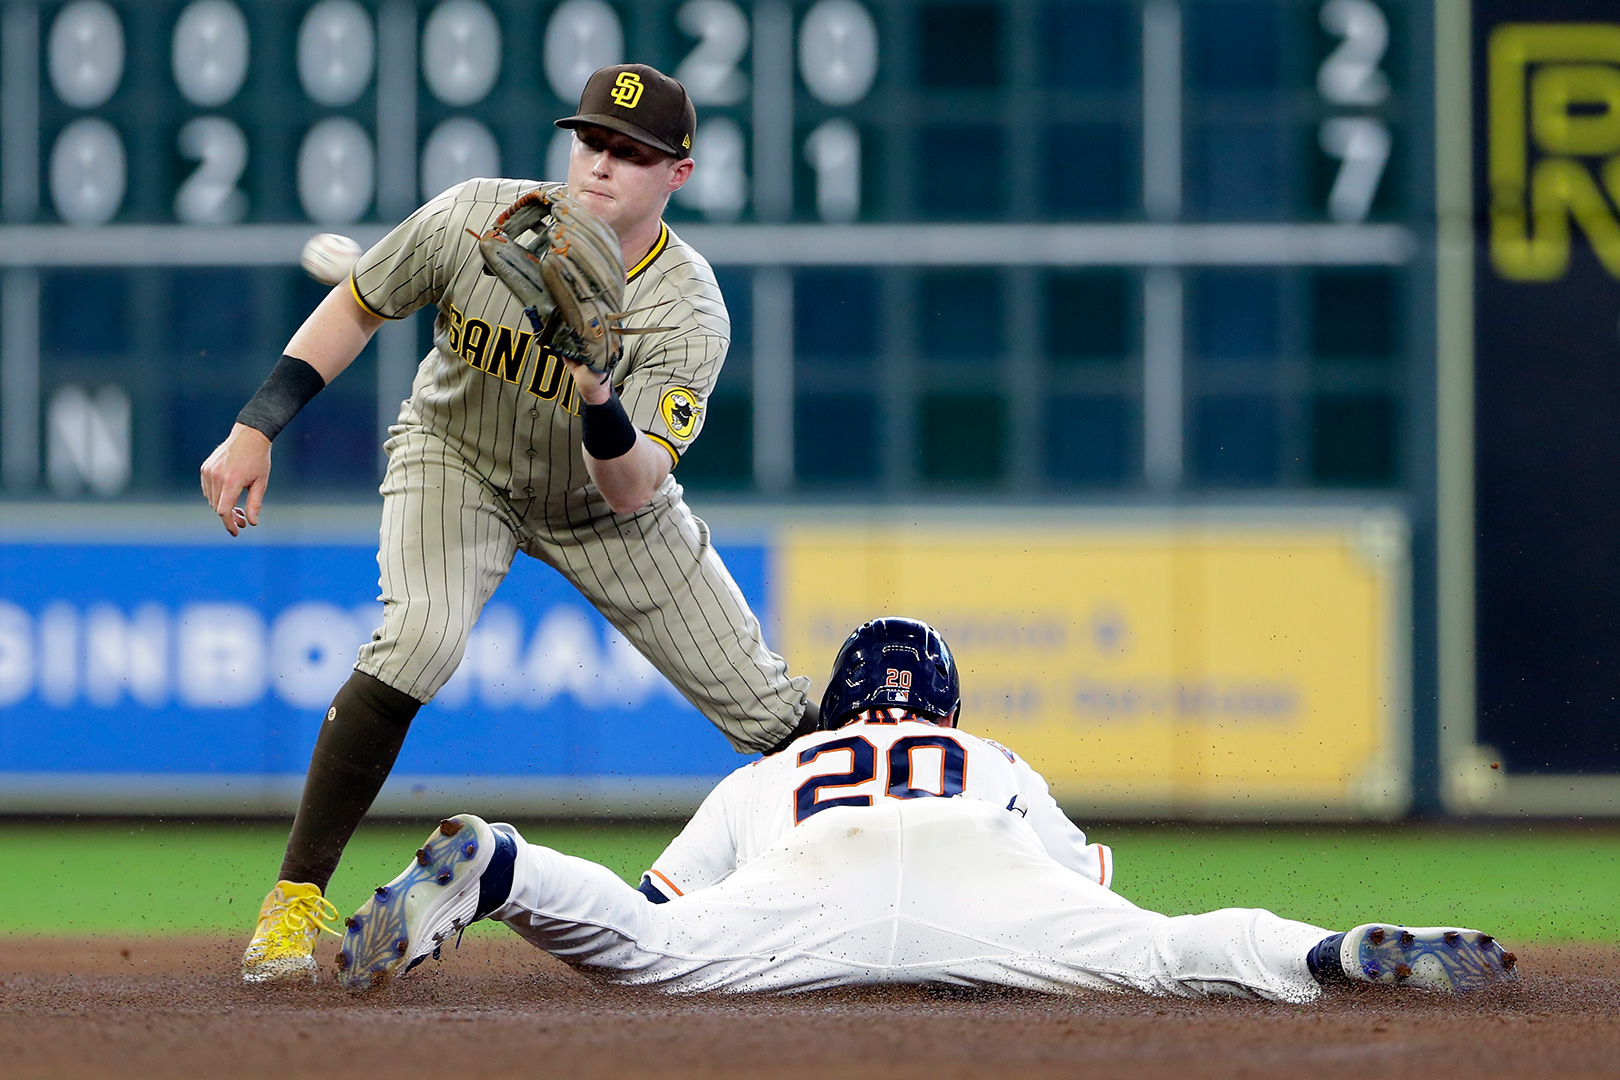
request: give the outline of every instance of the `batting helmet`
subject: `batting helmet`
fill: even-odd
[[[853,631],[840,649],[821,703],[821,727],[832,731],[852,721],[857,714],[870,708],[900,708],[954,724],[960,705],[959,677],[952,654],[940,634],[925,622],[909,618],[891,617],[870,620]]]

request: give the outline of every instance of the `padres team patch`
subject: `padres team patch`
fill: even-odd
[[[695,430],[701,409],[695,394],[687,388],[676,387],[670,389],[663,394],[659,403],[660,414],[671,432],[678,440],[690,437]]]

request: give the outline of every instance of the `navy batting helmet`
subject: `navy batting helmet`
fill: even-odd
[[[853,631],[840,649],[821,703],[821,727],[832,731],[850,722],[858,713],[871,708],[899,708],[953,723],[960,706],[959,676],[952,654],[940,634],[925,622],[909,618],[891,617],[870,620]]]

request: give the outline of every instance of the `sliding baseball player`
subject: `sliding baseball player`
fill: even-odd
[[[605,867],[526,842],[512,827],[461,814],[440,824],[406,871],[378,891],[351,919],[337,961],[340,982],[353,991],[370,990],[417,964],[473,920],[495,917],[543,950],[615,982],[670,991],[790,991],[837,986],[908,983],[1014,987],[1040,991],[1125,990],[1186,996],[1235,995],[1305,1003],[1334,983],[1362,982],[1468,991],[1514,980],[1514,956],[1479,931],[1370,923],[1341,934],[1251,908],[1172,917],[1139,908],[1110,889],[1112,855],[1066,819],[1038,774],[1010,750],[956,729],[961,699],[954,659],[935,630],[915,620],[888,618],[858,627],[841,649],[820,709],[824,728],[723,779],[634,890]]]

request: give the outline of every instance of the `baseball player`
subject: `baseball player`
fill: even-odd
[[[441,823],[404,873],[377,891],[351,919],[337,960],[340,983],[355,991],[371,990],[415,965],[473,920],[494,917],[551,954],[612,981],[670,991],[788,991],[863,984],[916,983],[1013,987],[1043,991],[1132,990],[1158,994],[1253,996],[1296,1003],[1314,999],[1327,984],[1358,982],[1468,991],[1514,980],[1514,957],[1477,930],[1366,924],[1341,934],[1251,908],[1172,917],[1139,908],[1111,891],[1112,852],[1088,839],[1061,813],[1040,776],[1011,750],[955,729],[961,700],[955,663],[943,639],[924,622],[886,617],[855,629],[837,657],[820,710],[824,728],[723,779],[634,890],[602,866],[525,842],[514,828],[462,814]]]
[[[202,468],[202,490],[232,536],[258,521],[270,469],[270,443],[297,411],[354,360],[380,324],[435,304],[434,344],[422,362],[389,440],[378,560],[384,618],[325,714],[276,886],[265,900],[241,970],[249,984],[315,977],[313,942],[336,914],[323,893],[346,844],[390,772],[414,714],[448,681],[463,655],[470,628],[519,551],[550,564],[577,589],[742,752],[771,750],[816,723],[806,677],[791,677],[711,544],[707,526],[689,512],[671,472],[702,427],[704,409],[729,346],[730,319],[710,266],[661,221],[668,198],[693,172],[694,107],[681,83],[641,64],[600,69],[587,81],[578,113],[555,122],[575,135],[566,188],[518,179],[473,179],[432,198],[358,260],[348,281],[333,290],[293,335],[281,360]],[[484,248],[530,260],[574,284],[598,272],[578,262],[592,236],[607,236],[612,272],[599,291],[623,300],[609,334],[552,336],[566,296],[520,299]],[[500,231],[537,208],[552,210],[527,248]]]

